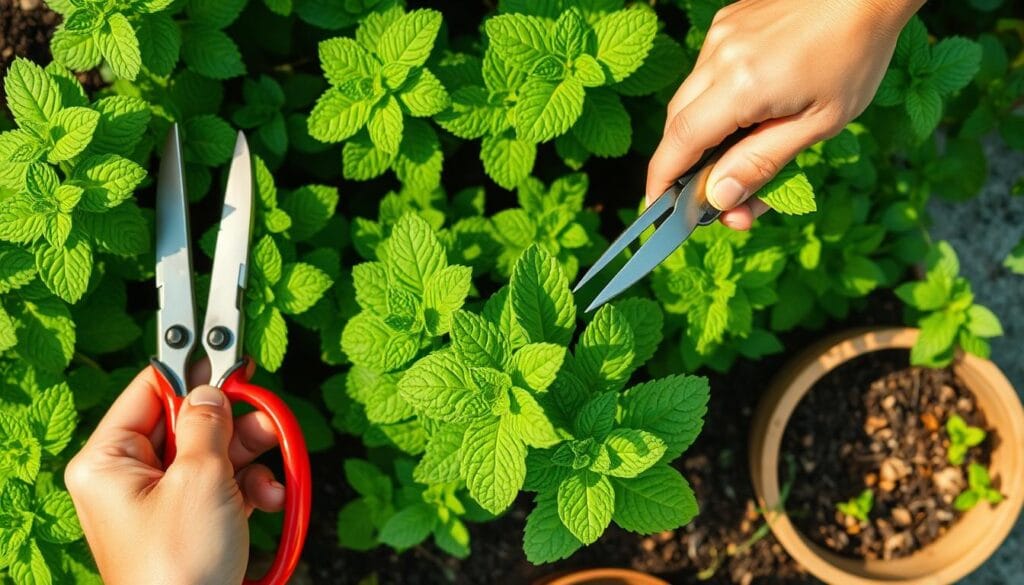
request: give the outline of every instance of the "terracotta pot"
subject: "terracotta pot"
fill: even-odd
[[[954,366],[955,371],[974,395],[977,403],[998,440],[992,452],[989,470],[995,484],[1005,496],[1004,501],[995,507],[983,502],[964,514],[943,537],[909,556],[889,561],[855,559],[841,556],[814,543],[800,533],[784,512],[768,512],[767,518],[773,533],[790,555],[811,573],[825,582],[849,585],[888,584],[949,584],[961,579],[982,564],[1001,544],[1013,527],[1024,502],[1024,412],[1017,394],[1003,373],[990,361],[966,353]],[[764,510],[780,509],[779,460],[784,430],[799,401],[821,377],[844,362],[868,352],[889,349],[910,349],[918,337],[918,330],[911,328],[854,329],[826,339],[807,349],[780,372],[759,404],[751,429],[750,468],[755,490]]]
[[[669,585],[665,581],[647,574],[628,569],[616,568],[599,568],[580,571],[558,576],[545,578],[534,585]]]

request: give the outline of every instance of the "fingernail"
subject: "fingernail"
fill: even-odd
[[[192,406],[221,406],[223,403],[223,393],[219,390],[210,386],[200,386],[189,393],[189,401]]]
[[[717,208],[721,210],[728,210],[733,208],[741,202],[746,195],[746,189],[735,179],[731,177],[725,177],[714,184],[710,195],[711,203]]]
[[[285,487],[283,484],[275,480],[271,480],[270,485],[272,489],[280,491],[284,491]]]

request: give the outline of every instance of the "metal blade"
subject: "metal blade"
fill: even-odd
[[[623,267],[599,293],[585,311],[590,312],[623,292],[652,271],[686,240],[702,219],[700,208],[691,204],[694,192],[703,181],[690,180],[676,199],[673,211],[652,235],[627,262]]]
[[[187,392],[185,377],[189,357],[195,345],[196,329],[190,246],[190,234],[179,130],[175,123],[168,133],[160,168],[156,196],[156,284],[159,300],[157,316],[157,355],[178,395],[184,396]]]
[[[249,252],[253,223],[253,176],[251,156],[244,134],[239,131],[229,172],[222,215],[218,232],[212,270],[210,290],[203,330],[203,344],[209,356],[211,365],[211,384],[219,385],[238,363],[242,354],[242,337],[244,290],[247,284]]]
[[[673,186],[660,196],[623,232],[613,241],[605,251],[580,279],[574,288],[573,293],[577,292],[635,240],[649,227],[659,219],[672,207],[681,188],[677,184]]]

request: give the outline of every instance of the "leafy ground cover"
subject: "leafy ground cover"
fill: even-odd
[[[840,134],[807,150],[759,195],[778,209],[747,234],[715,227],[702,230],[647,280],[595,315],[581,315],[568,286],[637,208],[646,160],[660,132],[665,102],[685,74],[720,3],[702,0],[629,4],[619,1],[432,5],[377,2],[152,0],[141,2],[50,2],[62,19],[45,51],[10,61],[3,71],[7,114],[0,114],[0,436],[1,573],[14,582],[95,581],[59,473],[104,409],[153,350],[152,180],[165,134],[173,122],[182,127],[195,235],[209,254],[219,186],[237,126],[248,130],[256,153],[258,207],[245,346],[261,367],[258,382],[281,393],[301,418],[324,486],[313,566],[338,546],[359,551],[342,559],[435,558],[424,579],[470,570],[476,558],[508,561],[479,552],[514,545],[518,559],[602,558],[583,545],[613,541],[624,549],[604,556],[629,562],[642,533],[667,533],[693,520],[699,506],[724,513],[693,458],[744,444],[735,433],[711,434],[719,444],[700,446],[698,435],[715,404],[716,380],[728,389],[754,360],[779,359],[813,332],[872,310],[871,297],[894,289],[909,306],[905,319],[926,329],[914,361],[931,366],[950,360],[954,346],[986,356],[1000,323],[975,300],[950,248],[928,238],[926,204],[933,192],[952,199],[970,198],[985,180],[986,163],[977,138],[993,129],[1010,147],[1021,148],[1020,98],[1024,94],[1023,27],[1000,3],[937,8],[908,24],[875,105]],[[691,564],[662,565],[663,571],[708,570],[728,541],[751,536],[730,527]],[[254,544],[273,546],[275,518],[255,516]],[[786,563],[768,548],[758,567]],[[731,575],[763,574],[740,565]]]

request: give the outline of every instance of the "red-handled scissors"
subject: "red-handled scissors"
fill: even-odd
[[[167,430],[164,464],[169,465],[175,457],[175,424],[178,411],[187,392],[186,373],[190,356],[199,336],[210,360],[211,372],[210,383],[219,387],[231,402],[244,402],[265,413],[272,421],[282,454],[286,487],[282,536],[274,562],[264,577],[249,584],[277,585],[286,583],[297,565],[307,533],[311,501],[310,463],[302,431],[294,415],[280,398],[268,390],[248,383],[242,349],[245,287],[247,283],[249,251],[253,221],[253,175],[251,159],[244,133],[239,132],[229,173],[215,250],[206,315],[201,335],[197,335],[192,277],[191,246],[180,137],[177,124],[169,132],[158,178],[156,216],[156,284],[159,295],[159,307],[157,319],[158,355],[151,361],[158,375],[166,414]]]

